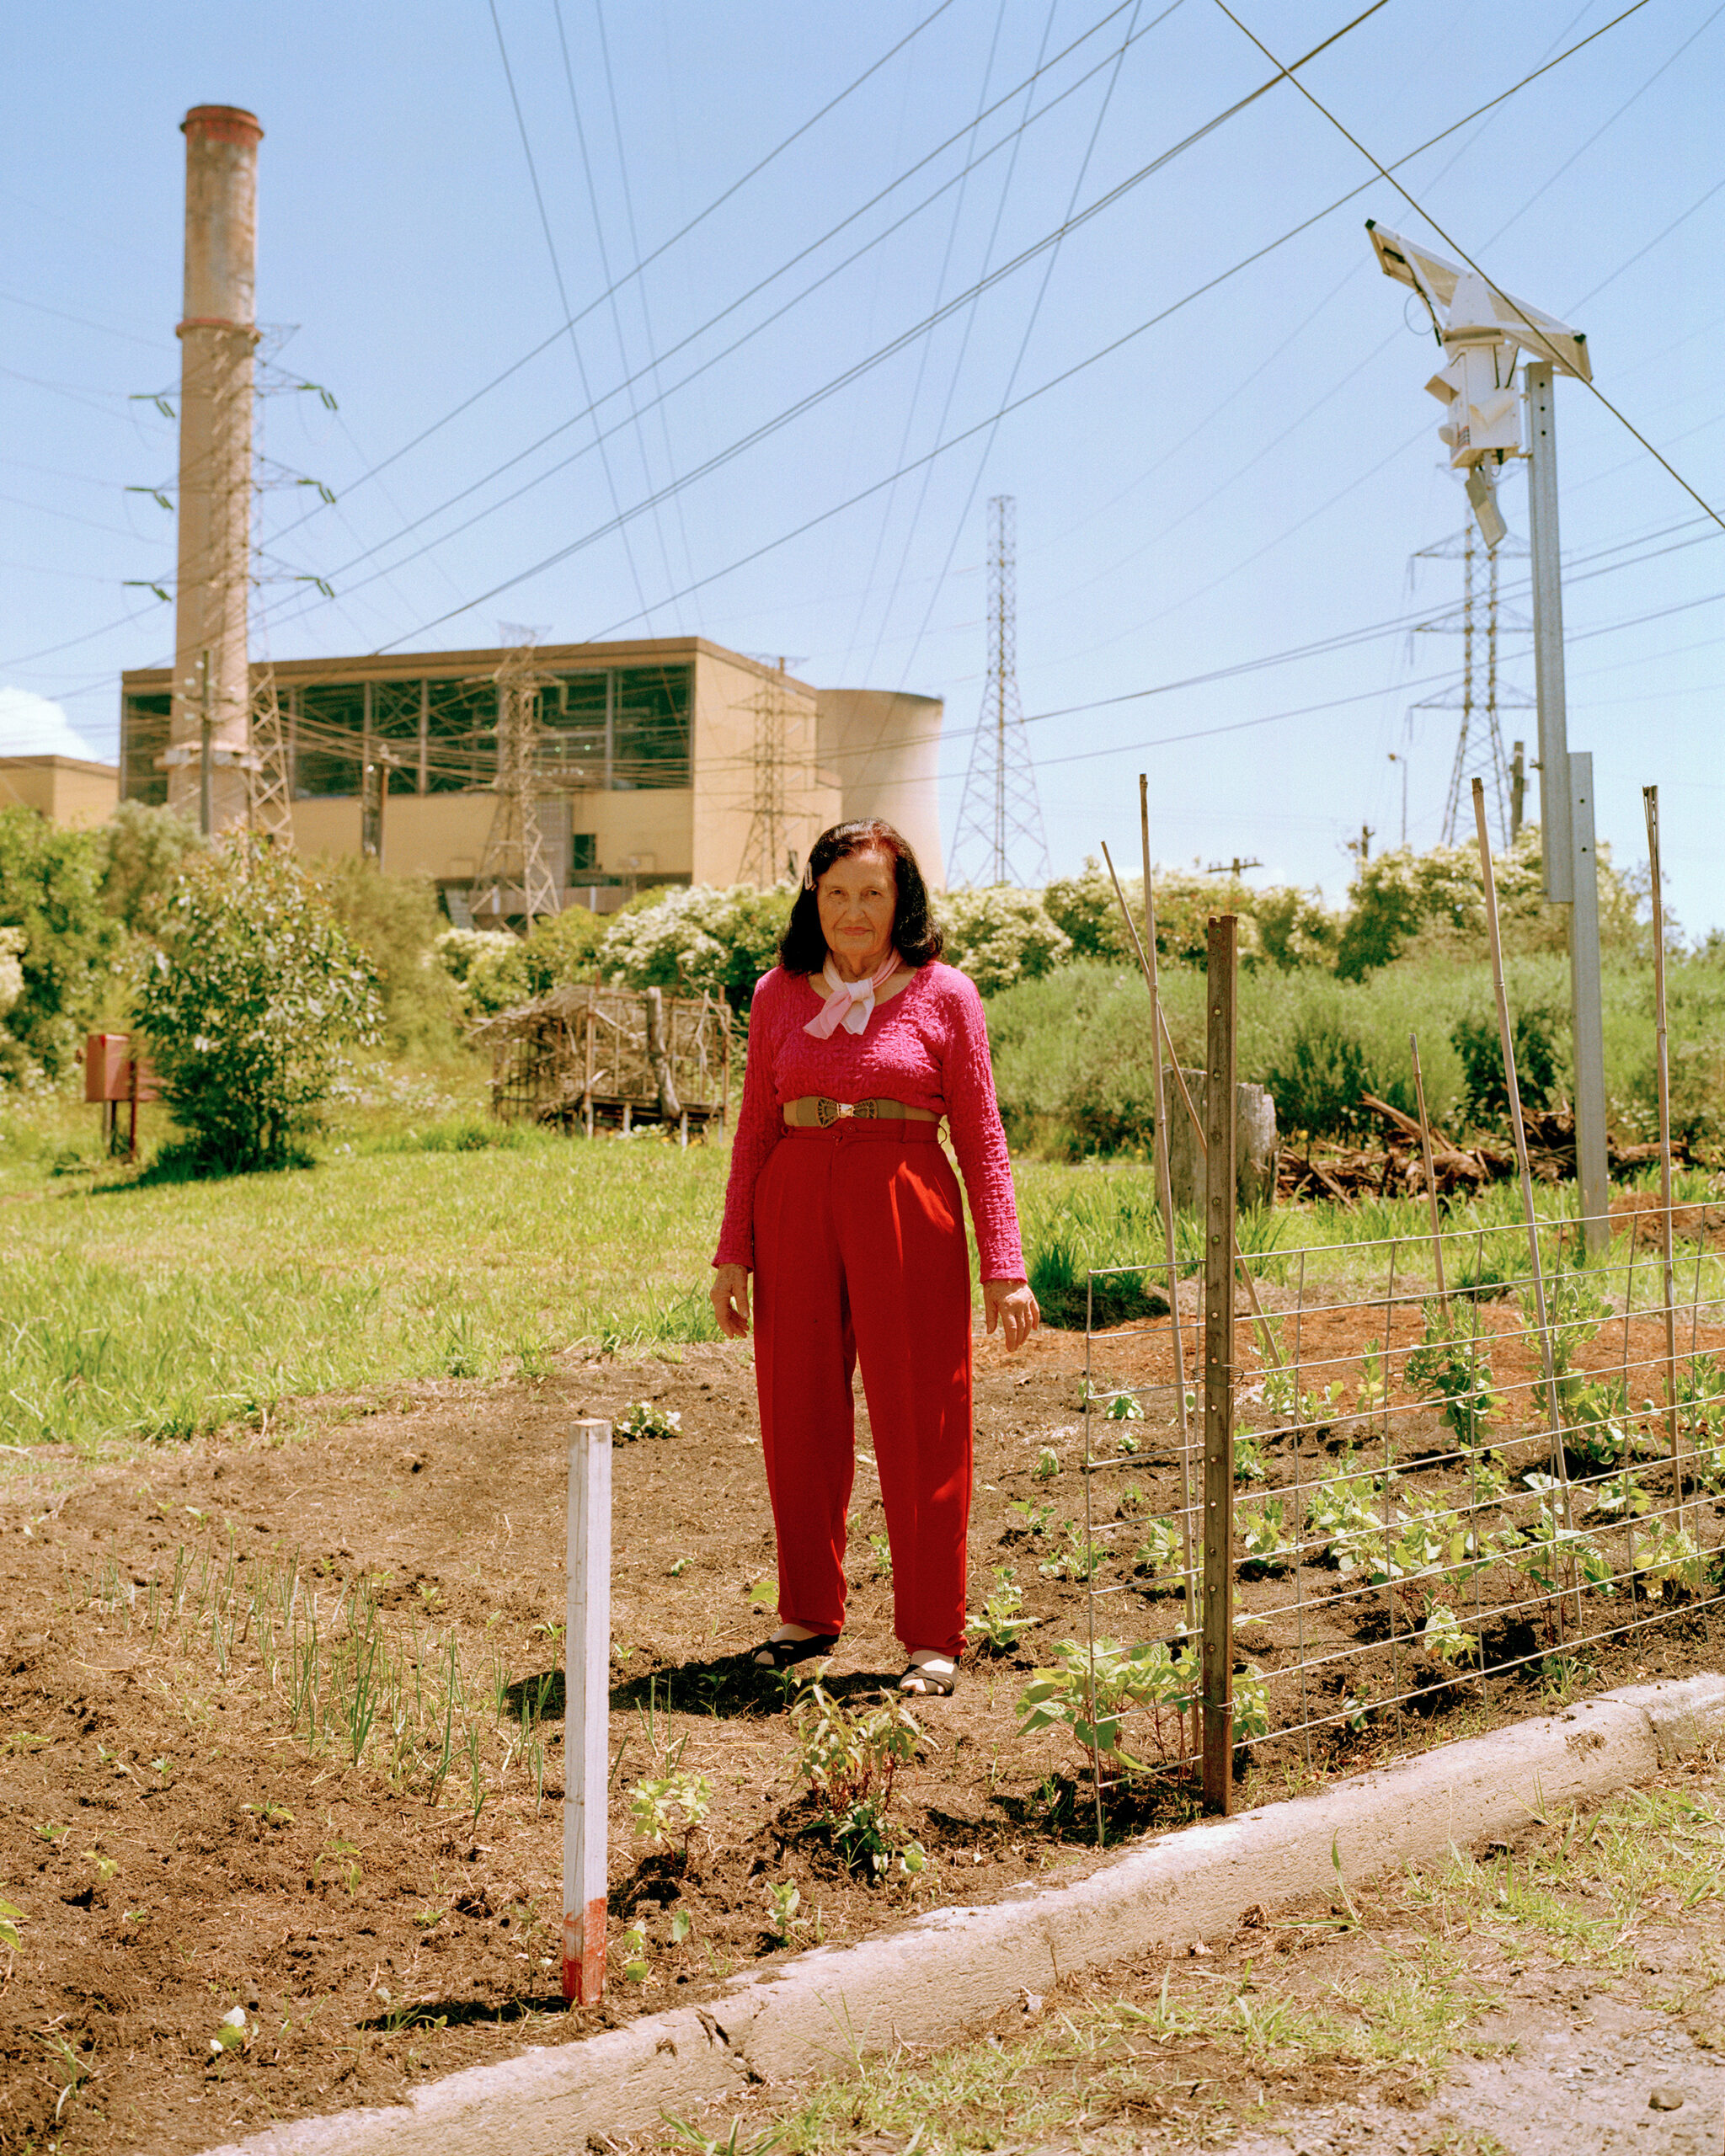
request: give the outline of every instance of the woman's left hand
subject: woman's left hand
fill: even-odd
[[[993,1280],[982,1283],[987,1332],[991,1335],[998,1327],[1002,1331],[1004,1344],[1008,1353],[1017,1349],[1040,1322],[1039,1305],[1028,1283],[1022,1280]]]

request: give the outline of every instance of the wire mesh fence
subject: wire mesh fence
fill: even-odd
[[[1327,1732],[1407,1725],[1482,1700],[1526,1672],[1567,1673],[1583,1649],[1720,1601],[1725,1578],[1725,1262],[1708,1246],[1710,1209],[1630,1199],[1594,1227],[1574,1217],[1462,1227],[1239,1257],[1235,1278],[1235,1366],[1226,1380],[1232,1504],[1220,1579],[1204,1563],[1203,1284],[1183,1264],[1097,1267],[1090,1273],[1084,1414],[1085,1518],[1063,1561],[1086,1583],[1087,1638],[1065,1649],[1063,1682],[1081,1689],[1100,1817],[1104,1789],[1149,1767],[1181,1768],[1199,1758],[1204,1624],[1225,1646],[1235,1755],[1311,1762]],[[1157,1316],[1100,1324],[1130,1285]]]

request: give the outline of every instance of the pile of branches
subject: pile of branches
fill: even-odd
[[[1284,1145],[1279,1156],[1277,1189],[1279,1198],[1318,1197],[1348,1204],[1368,1196],[1423,1196],[1428,1187],[1420,1129],[1418,1121],[1372,1095],[1364,1094],[1360,1104],[1381,1118],[1384,1130],[1377,1145],[1313,1145],[1306,1154]],[[1431,1133],[1433,1178],[1439,1196],[1467,1195],[1517,1173],[1514,1145],[1507,1139],[1484,1136],[1463,1147],[1435,1127]],[[1546,1183],[1573,1179],[1576,1173],[1575,1118],[1572,1107],[1525,1112],[1524,1118],[1532,1174]],[[1624,1144],[1608,1139],[1610,1171],[1617,1175],[1658,1159],[1658,1144]],[[1673,1161],[1688,1162],[1691,1156],[1686,1139],[1673,1139]]]

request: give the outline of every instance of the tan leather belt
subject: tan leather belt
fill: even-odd
[[[864,1120],[897,1118],[937,1123],[941,1118],[930,1111],[889,1099],[870,1099],[853,1103],[838,1102],[826,1097],[802,1097],[784,1105],[783,1116],[787,1126],[827,1128],[841,1120],[852,1118]]]

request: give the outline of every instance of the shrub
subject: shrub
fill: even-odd
[[[104,846],[101,895],[104,906],[131,931],[147,930],[154,910],[172,887],[190,855],[205,848],[206,842],[196,826],[175,809],[128,800],[120,803],[99,835]]]
[[[447,928],[435,937],[433,947],[436,959],[464,995],[470,1015],[488,1015],[529,999],[521,939],[510,931]]]
[[[942,894],[934,899],[936,916],[946,937],[945,960],[967,974],[985,997],[1022,981],[1042,978],[1071,957],[1071,941],[1049,915],[1037,894],[1003,886]]]
[[[104,845],[99,834],[56,827],[25,806],[0,808],[0,928],[16,931],[11,941],[21,983],[0,1032],[0,1075],[24,1076],[34,1065],[54,1078],[76,1062],[81,1040],[112,984],[125,933],[101,901]]]
[[[286,1165],[329,1090],[344,1042],[376,1038],[379,1017],[374,970],[350,940],[311,878],[296,862],[243,834],[192,861],[158,910],[158,942],[140,970],[136,1006],[168,1102],[202,1168],[234,1171]]]
[[[321,894],[350,942],[366,956],[376,974],[387,1043],[398,1051],[446,1046],[460,1002],[446,969],[436,962],[441,918],[435,892],[428,878],[386,875],[366,857],[348,856],[320,864],[312,872]]]
[[[1529,1003],[1515,1011],[1511,1029],[1521,1100],[1525,1107],[1542,1110],[1562,1096],[1563,1041],[1569,1025],[1566,1015],[1546,1003]],[[1495,1120],[1509,1115],[1509,1091],[1496,1010],[1466,1013],[1451,1029],[1450,1039],[1461,1059],[1463,1074],[1463,1097],[1467,1113],[1477,1120]]]
[[[656,895],[653,903],[614,916],[598,947],[595,963],[599,975],[619,985],[639,989],[654,985],[683,994],[723,993],[735,1012],[746,1016],[756,984],[773,964],[794,894],[788,885],[765,891],[740,884],[727,889],[701,886],[670,889]]]
[[[1277,1060],[1266,1073],[1265,1081],[1275,1101],[1279,1125],[1316,1136],[1337,1135],[1357,1130],[1368,1114],[1360,1106],[1361,1094],[1378,1090],[1368,1052],[1357,1031],[1337,1013],[1325,1013],[1300,1022],[1284,1059]]]

